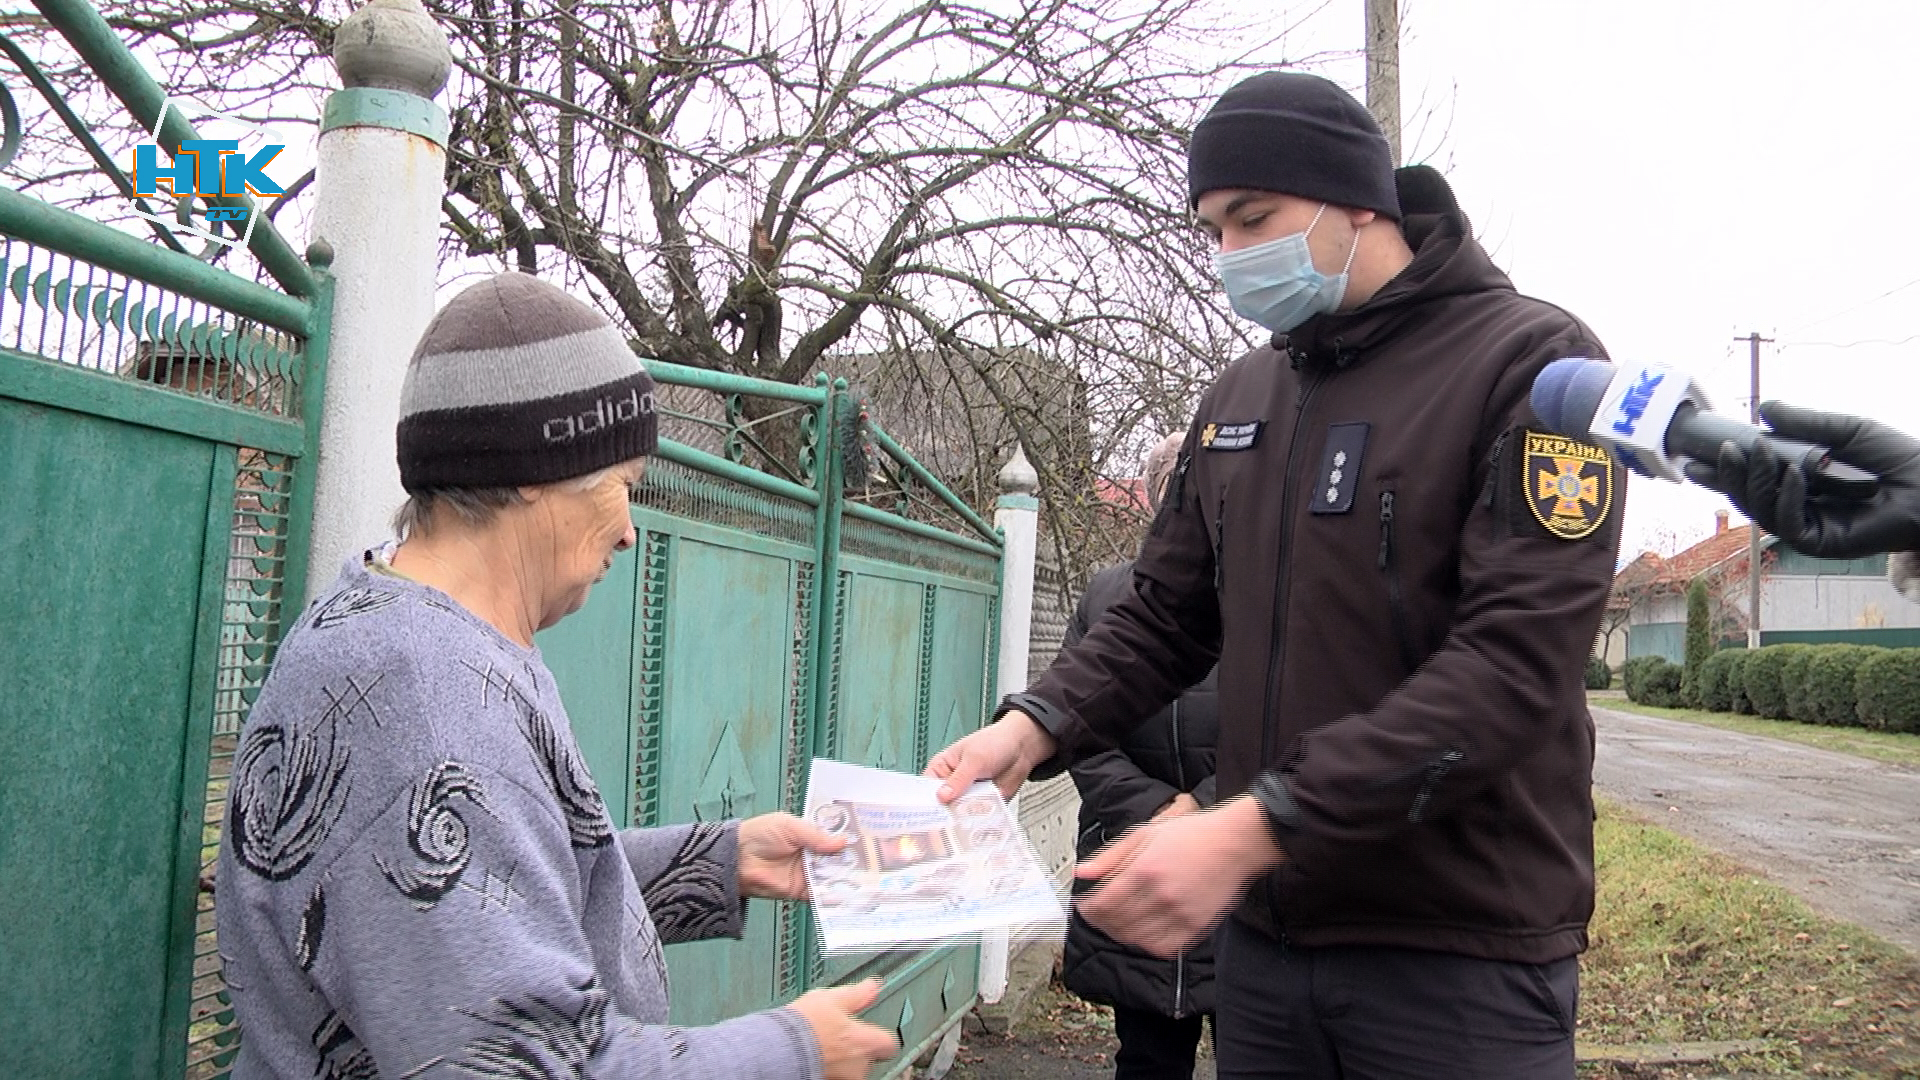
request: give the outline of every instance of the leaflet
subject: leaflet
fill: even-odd
[[[980,782],[947,807],[935,798],[940,781],[820,759],[813,760],[805,808],[805,818],[829,832],[850,837],[849,846],[835,856],[807,856],[806,865],[815,916],[825,951],[913,948],[976,941],[984,932],[1012,929],[1021,936],[1062,932],[1067,919],[1065,910],[1031,843],[994,786]]]

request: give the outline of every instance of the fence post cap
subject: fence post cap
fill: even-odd
[[[1023,446],[1016,442],[1013,454],[998,474],[998,483],[1002,492],[1031,495],[1037,492],[1039,484],[1038,474],[1025,455]]]
[[[397,90],[431,100],[447,83],[452,59],[447,37],[419,0],[370,0],[336,27],[332,54],[344,86]]]

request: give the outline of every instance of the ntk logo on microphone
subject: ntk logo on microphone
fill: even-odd
[[[247,244],[264,209],[260,204],[237,206],[212,205],[216,198],[269,199],[285,195],[285,189],[265,173],[268,165],[283,151],[284,144],[270,141],[273,135],[257,124],[170,96],[164,99],[149,141],[135,146],[133,177],[134,196],[159,199],[163,190],[177,205],[174,215],[165,216],[134,209],[136,215],[226,247]],[[232,131],[238,137],[185,139],[166,167],[159,164],[159,136],[170,109],[196,122],[213,121]],[[191,219],[196,212],[203,213],[207,228],[196,227]],[[234,235],[223,235],[215,230],[224,223]]]

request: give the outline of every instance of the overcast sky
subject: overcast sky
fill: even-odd
[[[1920,433],[1913,358],[1920,355],[1920,219],[1913,211],[1920,166],[1920,6],[1908,0],[1855,0],[1826,4],[1770,0],[1403,0],[1403,96],[1409,157],[1443,168],[1482,240],[1523,291],[1563,305],[1587,320],[1617,359],[1654,360],[1692,372],[1719,409],[1745,415],[1748,347],[1731,339],[1755,329],[1779,343],[1762,348],[1762,397],[1873,415]],[[1629,487],[1623,557],[1670,537],[1691,542],[1710,532],[1721,500],[1706,492],[1636,477]],[[1309,21],[1291,54],[1363,44],[1363,0],[1336,0]],[[1360,93],[1365,73],[1357,60],[1320,69]]]

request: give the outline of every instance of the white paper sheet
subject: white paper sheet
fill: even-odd
[[[1067,914],[1034,849],[996,788],[981,782],[948,807],[936,799],[937,780],[817,759],[812,764],[805,808],[806,820],[853,840],[840,855],[806,859],[815,916],[825,950],[923,948],[930,944],[976,941],[983,932],[1011,928],[1022,936],[1063,932]]]

